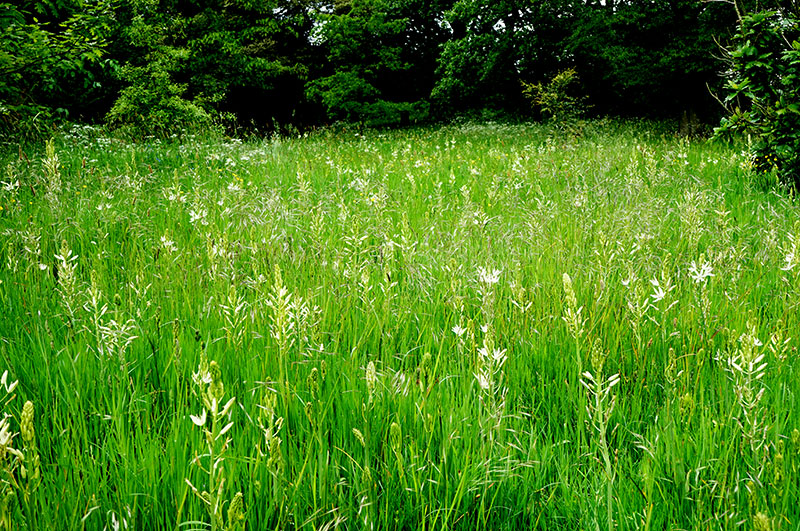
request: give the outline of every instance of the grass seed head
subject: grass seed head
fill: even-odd
[[[364,436],[361,431],[356,428],[353,428],[352,431],[354,435],[360,444],[363,448],[366,448],[366,444]]]
[[[679,410],[681,418],[684,422],[688,422],[694,408],[694,398],[692,394],[687,392],[681,396],[679,403]]]
[[[317,424],[315,403],[310,400],[306,402],[304,407],[305,413],[312,427],[316,427]]]
[[[568,308],[575,310],[577,309],[577,301],[572,282],[570,275],[567,273],[563,273],[562,278],[565,295],[565,300]]]
[[[601,340],[598,338],[596,338],[592,346],[591,361],[593,370],[599,375],[602,374],[602,370],[606,359],[606,354],[602,347]]]
[[[222,380],[222,375],[220,365],[215,361],[211,361],[209,364],[209,372],[211,380],[208,387],[208,393],[210,398],[215,399],[220,403],[224,395],[224,386]]]
[[[667,365],[665,369],[665,377],[667,381],[670,385],[674,385],[677,380],[677,363],[674,348],[670,347],[668,351],[668,358]]]
[[[422,357],[418,370],[419,384],[422,391],[428,389],[431,383],[431,379],[433,367],[432,358],[431,354],[426,352]]]
[[[271,438],[269,442],[269,457],[267,463],[267,467],[275,473],[278,474],[282,473],[284,464],[281,449],[281,445],[282,441],[281,438],[276,436]]]

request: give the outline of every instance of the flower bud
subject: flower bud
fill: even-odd
[[[361,431],[356,428],[352,429],[354,435],[362,447],[366,447],[365,439]]]
[[[314,366],[309,374],[307,379],[307,383],[311,396],[312,400],[318,400],[319,396],[319,373],[318,369]]]
[[[601,340],[597,338],[592,345],[591,360],[592,367],[598,376],[602,374],[602,370],[605,362],[606,355],[602,348]]]
[[[374,397],[376,388],[377,380],[377,373],[374,362],[370,361],[368,365],[367,365],[365,377],[369,400],[370,404]]]
[[[232,530],[240,530],[244,529],[243,523],[245,519],[244,511],[243,496],[241,492],[237,492],[231,501],[228,512],[227,522],[228,526],[227,529]]]
[[[767,515],[762,512],[758,512],[754,517],[753,522],[753,527],[754,531],[772,531],[772,521]]]
[[[26,401],[23,407],[20,424],[20,432],[25,446],[30,447],[35,445],[34,414],[34,404],[30,401]]]
[[[401,449],[402,437],[402,430],[400,425],[396,422],[392,422],[390,429],[390,442],[392,450],[396,453],[399,453]]]

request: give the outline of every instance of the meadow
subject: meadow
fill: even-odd
[[[396,131],[327,130],[300,137],[241,140],[207,136],[129,141],[78,126],[37,147],[7,145],[0,157],[0,482],[0,529],[415,529],[688,529],[798,529],[800,525],[800,423],[797,339],[800,298],[800,208],[790,192],[771,185],[775,175],[755,172],[745,146],[679,138],[662,124],[602,120],[565,129],[544,125],[464,124]]]

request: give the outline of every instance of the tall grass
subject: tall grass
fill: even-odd
[[[800,427],[797,340],[800,297],[800,210],[795,201],[762,185],[740,148],[674,138],[653,124],[600,121],[566,133],[544,126],[466,125],[392,132],[323,132],[301,138],[242,141],[214,138],[129,142],[78,129],[58,137],[40,152],[12,150],[4,154],[0,208],[0,369],[8,372],[0,387],[5,418],[0,424],[0,527],[19,529],[556,529],[796,529],[800,523]]]

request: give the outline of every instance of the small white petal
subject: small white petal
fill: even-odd
[[[203,411],[201,415],[200,416],[190,415],[190,418],[193,423],[199,427],[201,427],[205,426],[207,418],[207,412],[204,408]]]

